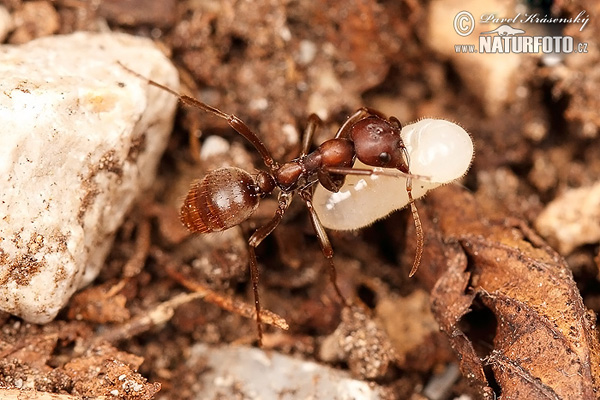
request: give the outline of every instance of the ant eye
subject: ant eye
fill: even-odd
[[[381,152],[383,153],[380,153],[378,158],[382,165],[384,165],[390,162],[392,157],[391,156],[390,154],[386,152]]]

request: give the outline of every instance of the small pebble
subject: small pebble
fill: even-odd
[[[586,244],[598,243],[600,239],[600,181],[593,185],[569,190],[560,195],[547,205],[535,222],[535,226],[539,233],[549,241],[551,245],[556,246],[561,255],[569,255],[576,247]]]

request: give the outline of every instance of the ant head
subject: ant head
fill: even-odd
[[[400,135],[401,127],[398,121],[394,118],[389,121],[376,116],[370,116],[359,121],[350,128],[350,137],[354,144],[357,158],[366,165],[377,167],[396,168],[404,172],[408,172],[408,162],[404,144]]]

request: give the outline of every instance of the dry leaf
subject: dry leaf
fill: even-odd
[[[479,209],[472,196],[459,187],[447,186],[428,196],[427,207],[421,207],[426,239],[426,250],[421,273],[426,284],[432,287],[432,302],[435,316],[460,358],[462,372],[479,386],[483,397],[493,398],[492,387],[496,388],[500,398],[597,399],[600,392],[600,347],[594,314],[586,309],[566,262],[529,228],[517,221],[509,219],[499,222],[488,221],[479,214]],[[497,321],[492,342],[485,353],[463,328],[462,319],[477,302],[490,309]],[[488,369],[493,375],[493,380],[485,373]]]

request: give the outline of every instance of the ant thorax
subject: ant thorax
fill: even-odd
[[[368,169],[376,171],[369,176],[359,175],[347,175],[345,182],[341,189],[335,193],[329,191],[320,186],[316,188],[313,198],[313,204],[323,226],[336,230],[354,230],[367,226],[397,210],[406,207],[410,202],[407,190],[407,177],[400,174],[393,176],[378,174],[376,169],[357,160],[353,167],[357,169]],[[435,188],[460,178],[468,171],[473,155],[473,144],[469,135],[462,127],[448,121],[439,119],[424,119],[415,123],[404,126],[401,135],[409,157],[409,173],[429,178],[423,180],[412,178],[412,195],[415,200]],[[383,172],[396,170],[379,169]]]

